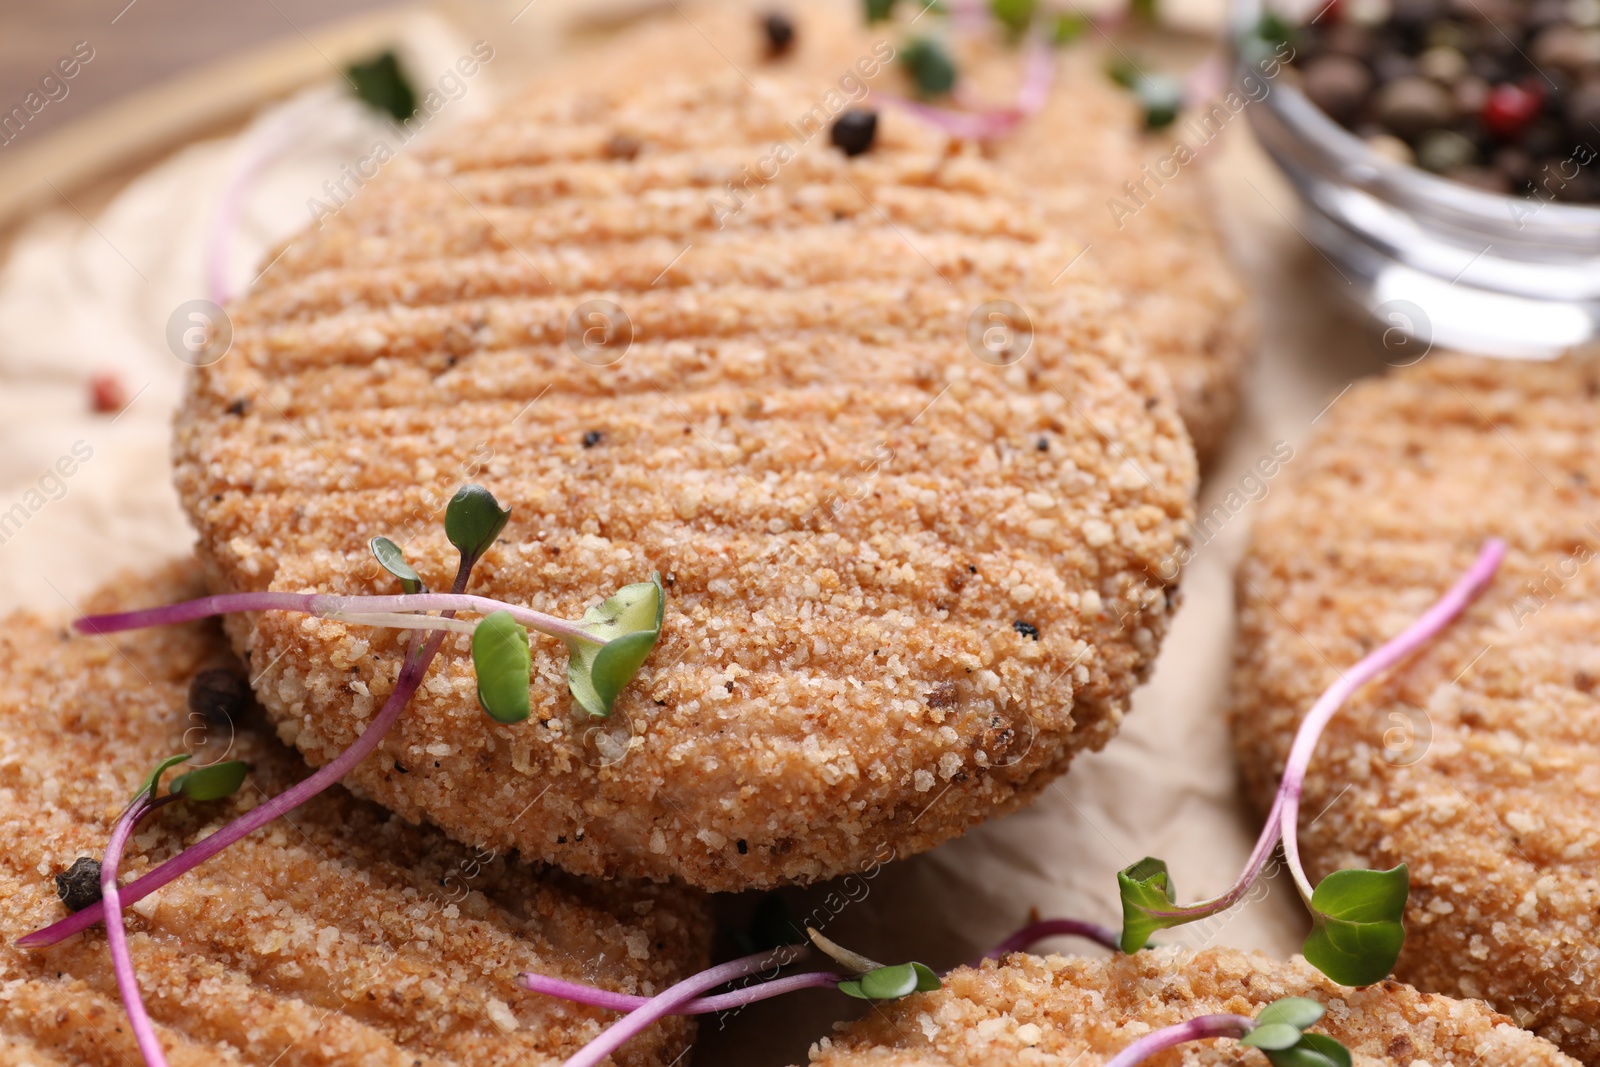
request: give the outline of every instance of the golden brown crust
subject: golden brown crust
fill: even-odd
[[[924,849],[1026,801],[1082,749],[1108,741],[1163,635],[1172,599],[1152,573],[1175,546],[1190,512],[1195,463],[1164,378],[1118,331],[1116,297],[1075,280],[1047,286],[1061,259],[1026,202],[982,159],[947,155],[942,140],[904,116],[885,115],[876,150],[852,162],[816,135],[720,229],[709,201],[725,175],[765,157],[809,104],[804,84],[720,72],[535,95],[439,146],[424,167],[398,168],[284,255],[257,292],[234,307],[234,352],[195,379],[177,425],[177,481],[214,588],[383,591],[365,546],[375,533],[397,537],[433,587],[447,586],[454,559],[441,534],[442,504],[462,481],[481,480],[515,510],[510,528],[480,567],[473,589],[573,617],[600,596],[660,569],[669,585],[664,638],[600,735],[573,716],[559,646],[536,643],[533,720],[499,727],[479,711],[464,641],[454,641],[382,750],[352,777],[368,796],[474,844],[513,848],[581,873],[674,876],[718,890],[817,879]],[[276,614],[229,624],[282,735],[320,764],[347,746],[392,683],[396,644],[387,633]],[[638,340],[615,366],[591,367],[568,350],[564,332],[575,304],[599,295],[625,306]],[[979,361],[965,342],[975,308],[996,296],[1025,306],[1037,331],[1026,359],[1005,369]],[[640,142],[631,159],[615,156],[616,136]]]
[[[1036,1067],[1097,1067],[1146,1033],[1202,1015],[1220,1013],[1252,1016],[1272,1001],[1289,996],[1309,997],[1326,1005],[1327,1013],[1313,1029],[1336,1038],[1350,1050],[1356,1067],[1494,1064],[1571,1067],[1574,1061],[1478,1002],[1427,995],[1394,981],[1355,990],[1334,985],[1299,958],[1287,963],[1229,949],[1188,950],[1167,947],[1102,959],[1019,955],[949,974],[944,988],[883,1007],[811,1048],[812,1067],[997,1067],[1014,1064]],[[1266,1063],[1260,1054],[1225,1039],[1191,1044],[1145,1061],[1153,1067]]]
[[[1600,955],[1594,945],[1594,918],[1600,903],[1600,768],[1595,599],[1600,593],[1600,533],[1595,487],[1600,485],[1600,369],[1591,358],[1531,365],[1436,355],[1414,368],[1357,385],[1326,415],[1317,440],[1297,457],[1287,483],[1266,502],[1239,580],[1241,624],[1233,721],[1243,773],[1256,801],[1266,802],[1298,720],[1335,673],[1399,630],[1460,575],[1486,537],[1503,536],[1511,546],[1496,581],[1459,622],[1407,664],[1361,694],[1324,734],[1307,785],[1302,839],[1314,876],[1347,866],[1411,865],[1408,941],[1396,974],[1423,989],[1483,998],[1586,1062],[1600,1061]]]
[[[1045,275],[1106,284],[1123,300],[1135,335],[1171,377],[1182,415],[1203,462],[1220,449],[1236,412],[1241,377],[1255,342],[1256,324],[1241,278],[1227,255],[1215,212],[1207,155],[1175,169],[1169,158],[1178,140],[1194,146],[1197,137],[1178,128],[1146,136],[1136,100],[1105,77],[1108,58],[1099,41],[1087,40],[1059,51],[1055,83],[1045,108],[1011,133],[986,146],[983,153],[1024,188],[1064,250]],[[736,68],[754,77],[778,73],[803,77],[814,88],[808,106],[821,103],[880,48],[900,48],[911,34],[934,32],[937,15],[921,19],[909,30],[899,24],[862,25],[860,0],[812,0],[790,12],[798,32],[794,49],[777,62],[766,57],[757,17],[771,8],[764,0],[683,0],[664,16],[589,47],[540,84],[624,78],[646,82],[676,75],[686,61]],[[986,35],[953,38],[966,91],[996,104],[1014,100],[1024,65],[1018,51]],[[902,97],[909,91],[902,70],[892,67],[869,80],[875,89]],[[878,95],[862,104],[894,115],[898,110]],[[1158,164],[1168,178],[1144,170]]]
[[[638,993],[656,991],[705,964],[710,925],[697,893],[663,886],[593,883],[476,853],[334,788],[130,909],[129,940],[145,1000],[174,1066],[225,1063],[447,1065],[558,1064],[615,1018],[520,992],[512,978],[526,968]],[[15,948],[15,937],[66,916],[52,878],[80,856],[100,856],[112,822],[151,766],[186,747],[207,759],[245,758],[253,769],[236,801],[168,807],[134,836],[125,883],[306,773],[300,760],[270,737],[255,711],[233,725],[192,717],[185,707],[189,680],[200,668],[236,664],[216,628],[195,624],[104,639],[74,636],[32,617],[16,616],[0,628],[0,943],[0,1063],[103,1065],[138,1063],[99,928],[38,952]],[[200,586],[192,562],[141,581],[125,581],[92,599],[91,611],[191,596]],[[621,1058],[638,1067],[675,1062],[692,1029],[675,1021],[643,1036]]]

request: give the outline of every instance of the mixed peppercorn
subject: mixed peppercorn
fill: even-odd
[[[1296,62],[1305,94],[1325,113],[1363,138],[1378,153],[1487,191],[1580,203],[1600,201],[1600,0],[1335,0],[1295,32]]]

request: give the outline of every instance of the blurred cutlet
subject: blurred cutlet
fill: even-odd
[[[1099,1067],[1148,1032],[1202,1015],[1222,1013],[1254,1016],[1275,999],[1304,996],[1324,1004],[1327,1014],[1311,1029],[1340,1041],[1352,1054],[1353,1067],[1470,1067],[1481,1064],[1515,1064],[1519,1067],[1575,1067],[1576,1061],[1478,1002],[1424,994],[1393,980],[1356,990],[1335,985],[1299,958],[1283,963],[1260,954],[1217,948],[1197,952],[1171,947],[1106,958],[1042,957],[1020,954],[951,973],[940,991],[918,994],[874,1011],[811,1047],[811,1067],[995,1067],[1021,1063],[1045,1067]],[[1265,1064],[1263,1053],[1222,1039],[1187,1044],[1144,1061],[1154,1067]]]
[[[1241,614],[1232,721],[1243,776],[1255,801],[1266,806],[1299,718],[1339,671],[1403,628],[1466,569],[1485,538],[1504,537],[1510,548],[1494,582],[1461,618],[1410,660],[1359,694],[1323,734],[1306,784],[1301,845],[1313,876],[1350,866],[1385,868],[1404,861],[1412,872],[1406,941],[1395,975],[1425,990],[1482,998],[1586,1063],[1600,1062],[1600,953],[1592,933],[1600,899],[1600,564],[1600,363],[1593,357],[1525,364],[1434,353],[1414,367],[1358,384],[1335,403],[1262,508],[1239,579]]]
[[[1092,31],[1084,39],[1057,50],[1054,85],[1044,108],[1012,131],[984,145],[981,153],[1022,186],[1064,251],[1045,280],[1061,277],[1111,286],[1126,304],[1128,325],[1171,377],[1182,415],[1203,462],[1220,449],[1237,411],[1240,384],[1256,340],[1256,319],[1239,272],[1228,253],[1209,164],[1232,113],[1218,121],[1208,100],[1184,117],[1195,122],[1148,134],[1138,100],[1106,77],[1107,49]],[[864,24],[860,0],[809,0],[786,10],[796,32],[792,47],[776,58],[770,56],[761,18],[773,9],[768,0],[682,0],[670,6],[640,7],[636,18],[612,23],[610,32],[593,34],[537,78],[541,88],[624,79],[646,84],[673,77],[687,63],[741,71],[755,78],[774,73],[803,79],[812,91],[797,119],[812,107],[830,114],[850,105],[896,114],[882,94],[910,95],[904,68],[890,60],[868,81],[880,94],[864,98],[854,90],[874,58],[898,53],[912,37],[938,32],[939,14],[919,15],[914,22]],[[1000,106],[1014,100],[1026,65],[1021,53],[998,32],[950,36],[964,93]]]
[[[710,926],[699,894],[664,886],[589,882],[468,849],[334,788],[135,905],[128,912],[130,947],[144,996],[172,1064],[421,1065],[557,1064],[598,1033],[613,1017],[518,991],[513,976],[528,968],[643,995],[704,967]],[[190,714],[187,699],[191,678],[205,669],[241,670],[216,627],[196,624],[105,638],[72,636],[58,624],[19,614],[0,627],[0,917],[0,1062],[108,1067],[140,1061],[122,1011],[101,927],[44,950],[18,949],[14,938],[66,916],[53,878],[83,856],[99,858],[116,817],[155,763],[187,748],[206,760],[245,759],[253,769],[234,801],[167,807],[136,835],[124,868],[127,882],[306,774],[303,761],[272,738],[253,707],[237,718],[226,707]],[[193,561],[108,587],[83,605],[100,612],[199,593]],[[630,1044],[618,1061],[642,1067],[676,1062],[693,1029],[675,1020]]]

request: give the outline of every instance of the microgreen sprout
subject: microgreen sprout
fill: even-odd
[[[1190,1042],[1215,1038],[1236,1038],[1240,1044],[1260,1049],[1273,1067],[1351,1067],[1352,1060],[1349,1052],[1341,1043],[1326,1035],[1306,1032],[1326,1012],[1323,1005],[1309,998],[1291,997],[1278,1000],[1264,1007],[1254,1018],[1231,1014],[1201,1016],[1144,1035],[1107,1062],[1106,1067],[1133,1067],[1160,1052]]]
[[[1312,917],[1313,929],[1302,947],[1305,958],[1335,982],[1351,986],[1371,984],[1385,978],[1394,967],[1406,937],[1402,921],[1408,890],[1408,870],[1404,864],[1387,871],[1345,870],[1332,873],[1313,889],[1301,863],[1297,835],[1299,807],[1304,782],[1318,739],[1333,716],[1363,686],[1396,665],[1440,633],[1484,590],[1496,571],[1507,548],[1500,539],[1488,540],[1466,574],[1410,626],[1340,676],[1315,703],[1298,728],[1276,795],[1259,838],[1237,883],[1221,896],[1180,907],[1166,862],[1149,856],[1117,874],[1124,919],[1119,944],[1125,953],[1140,950],[1156,930],[1179,926],[1226,910],[1243,898],[1281,842],[1287,866]]]
[[[191,759],[187,753],[165,759],[144,779],[136,796],[116,820],[99,869],[101,902],[107,921],[107,939],[117,986],[139,1049],[148,1067],[165,1067],[165,1056],[142,1000],[123,926],[117,872],[127,843],[142,820],[160,808],[180,800],[211,801],[231,796],[241,786],[248,769],[246,763],[230,761],[196,769],[174,779],[166,796],[160,795],[160,782],[167,769]]]
[[[400,581],[403,595],[351,596],[273,592],[220,594],[159,608],[82,618],[74,624],[79,633],[102,634],[243,612],[292,611],[353,624],[387,628],[455,632],[473,635],[472,648],[480,701],[486,713],[500,722],[511,723],[528,718],[530,671],[527,630],[562,640],[569,657],[568,680],[573,699],[590,717],[608,717],[618,695],[638,671],[660,637],[666,597],[659,577],[625,587],[574,621],[459,590],[431,594],[398,545],[387,537],[373,537],[370,548],[380,566]],[[468,570],[486,553],[506,527],[510,514],[485,487],[468,484],[458,491],[445,510],[445,532]],[[483,616],[477,623],[454,617],[463,610]]]
[[[473,626],[455,618],[456,611],[505,612],[521,623],[534,618],[534,628],[565,639],[570,647],[590,645],[594,654],[578,673],[590,690],[579,702],[591,715],[609,712],[611,702],[656,641],[663,616],[664,598],[659,579],[626,588],[572,623],[487,598],[465,595],[473,566],[504,528],[508,514],[486,490],[468,486],[453,497],[446,513],[446,533],[461,555],[449,594],[418,593],[395,597],[339,597],[274,593],[222,595],[162,608],[78,620],[80,632],[105,633],[244,611],[289,610],[332,618],[347,610],[367,621],[373,610],[423,622],[426,632],[413,633],[392,692],[362,734],[340,755],[303,780],[120,889],[120,901],[135,903],[336,783],[374,752],[421,684],[448,631]],[[526,699],[527,675],[520,658],[487,641],[479,692],[496,715],[516,711],[513,689],[519,680]],[[17,941],[21,947],[50,946],[103,920],[108,904],[103,899]],[[181,776],[180,794],[197,800],[226,785],[221,764]],[[378,557],[385,566],[403,562],[403,556],[383,550]],[[620,647],[610,658],[597,655],[620,638]]]

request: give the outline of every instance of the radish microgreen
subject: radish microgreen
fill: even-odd
[[[1166,863],[1150,856],[1118,872],[1118,883],[1124,919],[1119,944],[1123,952],[1139,951],[1157,930],[1179,926],[1225,911],[1239,901],[1261,874],[1276,847],[1281,843],[1288,868],[1311,915],[1313,927],[1302,948],[1305,958],[1332,980],[1350,986],[1373,984],[1391,973],[1405,941],[1403,918],[1410,876],[1404,863],[1388,871],[1348,870],[1334,872],[1313,888],[1301,864],[1297,835],[1300,798],[1316,742],[1331,719],[1355,692],[1437,636],[1479,595],[1493,577],[1506,550],[1505,542],[1490,538],[1467,573],[1410,626],[1341,675],[1309,710],[1296,733],[1278,790],[1258,841],[1237,883],[1220,897],[1190,905],[1178,905]]]
[[[1254,1017],[1226,1014],[1201,1016],[1145,1034],[1107,1062],[1105,1067],[1133,1067],[1160,1052],[1195,1041],[1217,1038],[1236,1038],[1240,1044],[1260,1050],[1273,1067],[1351,1067],[1352,1056],[1341,1043],[1327,1035],[1305,1032],[1326,1013],[1323,1005],[1309,998],[1291,997],[1278,1000],[1266,1006]]]

